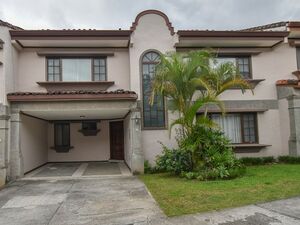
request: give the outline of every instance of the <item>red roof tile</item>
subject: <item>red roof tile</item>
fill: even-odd
[[[38,92],[15,92],[7,94],[7,99],[10,101],[51,101],[62,100],[60,101],[67,100],[137,100],[137,94],[132,91],[128,91],[121,89],[113,91],[106,91],[82,90],[66,91],[62,90],[58,91]]]
[[[19,27],[9,23],[2,20],[0,20],[0,26],[4,26],[15,30],[23,30],[23,28]]]

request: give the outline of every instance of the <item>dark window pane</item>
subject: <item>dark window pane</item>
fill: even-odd
[[[159,54],[158,54],[154,52],[150,52],[146,54],[145,54],[142,59],[142,77],[143,99],[143,119],[144,127],[164,127],[165,125],[164,104],[164,100],[162,96],[155,96],[154,100],[153,105],[149,105],[149,101],[151,94],[151,84],[153,77],[155,73],[155,68],[156,66],[159,62]]]
[[[106,59],[101,59],[97,58],[99,59],[92,59],[94,60],[93,64],[94,64],[93,74],[95,82],[96,81],[105,81],[106,79]]]
[[[95,122],[82,122],[82,129],[85,130],[97,130],[97,123]]]
[[[50,81],[60,81],[60,60],[58,59],[53,59],[49,58],[48,60],[47,58],[47,80]]]
[[[257,116],[253,113],[246,113],[244,114],[243,115],[243,119],[244,137],[244,142],[249,143],[255,143],[257,142],[256,137],[256,123],[255,116]]]
[[[242,78],[248,79],[252,78],[250,76],[250,70],[249,57],[240,57],[238,58],[237,59],[237,64],[240,74],[244,77]]]
[[[67,147],[70,146],[70,125],[67,123],[57,123],[54,125],[55,133],[54,138],[55,146],[63,146]]]

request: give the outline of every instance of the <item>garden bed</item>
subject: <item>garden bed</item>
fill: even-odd
[[[255,166],[247,167],[247,171],[244,177],[231,180],[205,181],[193,180],[189,180],[165,174],[146,174],[139,177],[143,181],[166,215],[171,216],[175,216],[221,209],[225,208],[234,207],[270,201],[300,195],[300,165],[278,164],[273,165]]]

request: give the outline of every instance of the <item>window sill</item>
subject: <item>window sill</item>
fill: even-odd
[[[249,82],[252,87],[253,88],[254,88],[261,82],[266,80],[264,79],[244,79],[248,82],[248,84]],[[234,88],[230,88],[233,89],[241,89],[238,87],[232,87]]]
[[[77,82],[69,81],[57,81],[59,82],[53,81],[45,81],[41,82],[37,82],[37,84],[47,89],[47,91],[66,90],[101,90],[105,91],[115,83],[114,81],[81,81]]]
[[[66,153],[70,151],[68,150],[75,148],[72,146],[52,146],[51,149],[53,149],[58,153]]]
[[[259,152],[264,148],[271,146],[272,145],[263,144],[259,144],[255,143],[257,144],[234,144],[230,145],[233,149],[235,153],[252,153]]]

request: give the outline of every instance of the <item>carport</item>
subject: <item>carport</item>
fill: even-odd
[[[126,164],[134,174],[143,172],[143,154],[141,149],[140,138],[141,127],[140,118],[140,113],[136,103],[137,95],[133,92],[121,90],[115,91],[76,91],[26,92],[8,93],[8,100],[11,105],[11,143],[10,154],[11,158],[10,169],[10,179],[24,176],[24,174],[40,167],[47,168],[56,168],[60,165],[72,165],[72,163],[78,164],[76,170],[85,166],[87,170],[94,166],[94,171],[101,167],[105,170],[104,164],[95,163],[98,162],[117,162]],[[103,175],[99,170],[93,175]]]

